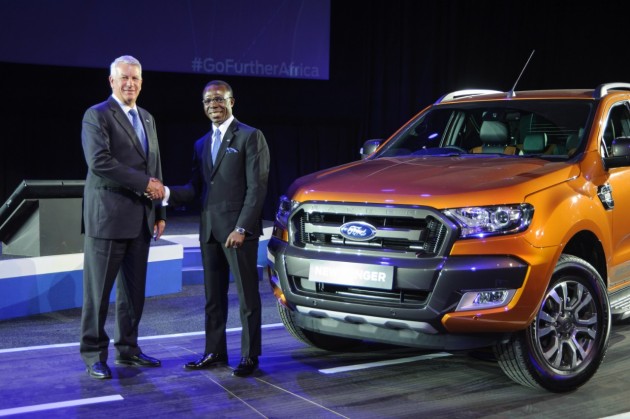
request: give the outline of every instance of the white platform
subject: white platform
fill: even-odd
[[[19,257],[0,260],[0,319],[5,319],[25,316],[78,307],[82,305],[82,295],[83,253],[36,257]],[[182,277],[183,245],[176,243],[171,243],[161,240],[158,245],[150,246],[146,296],[152,296],[180,292],[182,288]]]

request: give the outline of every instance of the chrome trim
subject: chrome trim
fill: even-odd
[[[488,94],[500,94],[505,92],[495,90],[479,89],[466,89],[452,92],[445,95],[439,98],[434,104],[437,104],[463,98],[465,97],[469,97]]]
[[[384,228],[374,227],[377,233],[370,239],[379,238],[384,238],[405,239],[411,241],[418,241],[420,238],[420,231],[408,229],[390,228]],[[336,224],[326,224],[304,223],[304,232],[309,233],[339,234],[340,225]]]
[[[417,206],[402,206],[375,204],[364,204],[337,202],[307,201],[301,203],[290,215],[288,225],[290,243],[299,245],[303,250],[324,251],[356,255],[358,251],[365,255],[410,258],[417,258],[419,253],[427,252],[436,256],[443,255],[457,231],[457,226],[441,212],[429,207]],[[378,233],[368,241],[351,240],[343,237],[338,229],[347,221],[347,217],[369,218],[374,217],[389,219],[399,218],[409,219],[409,223],[399,225],[391,224],[387,225],[370,222]],[[322,234],[330,237],[330,242],[326,243],[302,242],[303,234],[307,236]],[[311,218],[307,214],[317,214],[328,215],[333,218]],[[392,241],[399,242],[400,246],[393,246],[389,243],[384,245],[383,241]],[[425,232],[429,232],[428,237],[423,237]]]
[[[610,90],[630,90],[630,83],[606,83],[598,86],[595,90],[593,95],[595,99],[600,99],[604,97]]]

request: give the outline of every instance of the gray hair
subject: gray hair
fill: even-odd
[[[138,66],[140,70],[140,75],[142,71],[142,67],[140,63],[137,59],[132,56],[128,55],[124,55],[115,59],[111,64],[110,67],[110,75],[113,76],[115,75],[117,65],[122,63],[131,65]]]

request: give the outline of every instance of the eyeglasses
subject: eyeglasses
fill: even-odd
[[[202,103],[207,106],[213,103],[214,102],[219,105],[220,105],[224,104],[227,99],[230,99],[230,97],[226,98],[222,97],[217,97],[213,98],[210,98],[204,99],[203,98]]]

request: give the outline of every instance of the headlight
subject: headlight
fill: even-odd
[[[528,204],[516,204],[512,205],[493,206],[483,207],[468,207],[444,210],[443,213],[451,218],[461,229],[461,238],[485,237],[489,236],[511,234],[525,231],[529,226],[533,217],[534,209],[532,205]]]
[[[276,221],[285,229],[287,228],[289,215],[291,214],[292,210],[296,208],[299,204],[299,202],[290,200],[287,196],[283,195],[279,198],[279,202],[278,209],[276,215]]]

